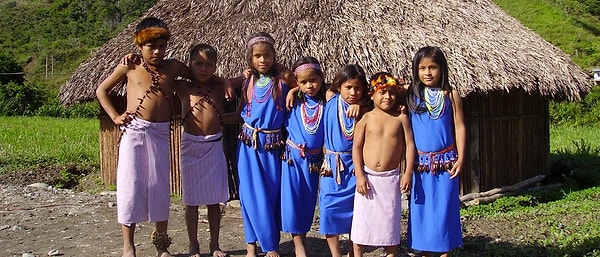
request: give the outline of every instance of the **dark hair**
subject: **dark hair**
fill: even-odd
[[[427,112],[423,99],[423,91],[425,87],[419,78],[419,64],[423,58],[427,57],[432,58],[434,62],[440,66],[441,73],[440,84],[440,88],[445,91],[451,91],[451,89],[448,78],[448,67],[447,60],[443,52],[439,47],[431,46],[426,46],[418,50],[412,61],[412,74],[413,78],[411,83],[409,86],[407,94],[407,104],[410,110],[419,113]]]
[[[336,74],[330,87],[330,90],[335,93],[339,93],[341,85],[346,81],[353,79],[359,79],[362,85],[363,91],[360,101],[361,100],[367,97],[368,88],[368,84],[364,70],[360,65],[356,64],[348,64],[341,68]]]
[[[205,53],[210,60],[215,62],[216,63],[218,56],[216,49],[210,45],[206,44],[197,44],[190,49],[189,61],[191,62],[195,59],[198,58],[200,52],[201,52]]]
[[[135,34],[139,33],[142,30],[148,28],[154,28],[152,27],[159,28],[163,28],[168,30],[166,23],[160,19],[159,19],[155,17],[147,17],[138,23],[135,29]]]
[[[325,100],[325,95],[327,88],[327,86],[325,82],[325,77],[323,71],[321,70],[314,69],[315,72],[320,76],[321,80],[321,87],[318,92],[316,96],[317,100]],[[309,57],[305,57],[301,58],[295,62],[292,66],[292,70],[295,74],[295,69],[300,66],[304,64],[311,63],[320,65],[319,61],[316,58],[308,56]],[[304,93],[300,90],[299,90],[297,95],[296,96],[296,103],[300,103],[305,101],[305,97]]]

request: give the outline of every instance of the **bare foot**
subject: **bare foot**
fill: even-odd
[[[160,251],[159,253],[158,251],[157,257],[174,257],[167,251]]]
[[[268,251],[266,255],[266,257],[279,257],[279,255],[277,251]]]
[[[136,255],[136,250],[134,246],[130,247],[125,247],[123,248],[123,252],[122,257],[135,257]]]
[[[247,246],[247,250],[246,257],[257,257],[257,247],[255,243],[248,243]]]
[[[212,251],[212,257],[228,257],[228,254],[225,252],[217,248],[217,249],[210,250]]]
[[[190,243],[188,247],[189,251],[188,256],[191,257],[200,257],[199,250],[199,244],[197,240],[195,243],[193,242]]]

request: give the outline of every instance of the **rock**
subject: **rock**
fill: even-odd
[[[28,186],[28,187],[43,188],[49,188],[49,185],[44,183],[34,183],[29,185]]]
[[[25,252],[27,253],[24,253],[23,252],[22,257],[36,257],[33,253],[29,252]]]
[[[48,253],[48,256],[56,256],[61,255],[59,250],[55,249],[52,250],[51,249]]]

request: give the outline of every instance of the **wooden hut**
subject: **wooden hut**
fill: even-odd
[[[380,71],[388,71],[411,80],[411,58],[420,47],[428,45],[440,46],[448,56],[451,83],[464,99],[468,138],[468,162],[461,176],[461,193],[484,191],[499,186],[511,184],[536,175],[547,173],[550,167],[549,150],[548,99],[578,100],[591,89],[590,77],[571,61],[569,57],[508,15],[490,0],[467,1],[457,0],[434,1],[390,0],[373,1],[361,0],[309,0],[271,1],[244,0],[202,1],[195,0],[180,2],[162,0],[143,15],[157,17],[166,21],[173,35],[169,44],[168,56],[186,62],[187,50],[194,44],[204,42],[216,46],[220,53],[217,74],[227,77],[238,76],[245,67],[245,43],[248,36],[260,31],[270,32],[276,40],[277,58],[283,64],[289,65],[301,56],[313,56],[321,61],[329,82],[337,69],[348,63],[358,63],[370,74]],[[95,87],[111,73],[121,56],[136,50],[131,41],[136,22],[108,42],[90,58],[82,63],[70,80],[60,89],[60,100],[65,104],[93,100]],[[108,119],[101,117],[102,174],[105,181],[113,182],[115,169],[115,130]],[[115,89],[115,98],[121,99],[126,87]],[[178,185],[177,171],[174,166],[173,184]]]

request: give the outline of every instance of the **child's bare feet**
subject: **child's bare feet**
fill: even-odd
[[[123,248],[123,252],[122,257],[135,257],[136,255],[136,251],[135,246],[124,246]]]
[[[199,244],[196,240],[196,242],[190,242],[189,247],[188,245],[189,252],[188,256],[191,257],[200,257],[199,250]]]
[[[172,257],[172,255],[167,251],[160,251],[157,253],[157,257]]]
[[[266,257],[279,257],[279,255],[277,251],[269,251],[266,253]]]
[[[212,250],[211,249],[212,255],[212,257],[227,257],[228,255],[227,253],[217,248]]]
[[[256,243],[248,243],[247,246],[247,250],[246,257],[257,257],[257,248]]]

